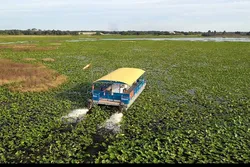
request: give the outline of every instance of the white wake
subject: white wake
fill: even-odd
[[[62,120],[67,123],[74,123],[78,122],[82,120],[89,110],[85,108],[81,109],[77,109],[73,110],[67,115],[62,117]]]
[[[120,126],[122,125],[118,124],[121,122],[123,115],[122,113],[116,113],[112,115],[111,116],[108,120],[107,119],[101,127],[100,125],[100,128],[104,128],[108,130],[113,131],[115,133],[117,133],[121,131]]]

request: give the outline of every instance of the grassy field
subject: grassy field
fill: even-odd
[[[29,63],[33,65],[42,65],[51,70],[55,70],[59,74],[67,77],[67,81],[57,87],[44,92],[21,92],[9,90],[8,84],[0,86],[0,163],[250,163],[250,149],[250,54],[250,43],[238,42],[198,42],[176,41],[97,41],[65,42],[69,39],[78,39],[79,36],[28,37],[22,36],[0,36],[0,59],[9,59],[16,63]],[[117,134],[101,131],[97,128],[115,112],[112,108],[97,107],[92,110],[91,114],[87,114],[85,119],[77,124],[63,124],[59,119],[72,110],[86,107],[92,81],[120,67],[131,67],[140,68],[146,71],[147,86],[141,95],[123,116],[121,124],[121,132]],[[83,66],[92,63],[93,76],[90,69],[82,70]],[[16,41],[27,41],[24,43],[3,43]],[[1,69],[1,73],[9,71]]]

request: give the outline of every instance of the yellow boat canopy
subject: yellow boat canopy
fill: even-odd
[[[120,68],[106,75],[95,81],[93,82],[99,82],[103,81],[103,82],[107,81],[120,82],[124,83],[130,86],[141,76],[145,73],[145,71],[141,69],[135,68]]]

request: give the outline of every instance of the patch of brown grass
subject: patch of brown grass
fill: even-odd
[[[52,58],[44,58],[41,60],[48,62],[54,62],[56,60]]]
[[[37,47],[23,48],[19,47],[15,48],[11,48],[15,51],[45,51],[54,50],[58,48],[54,46],[53,47],[51,46],[45,46],[43,47]]]
[[[21,63],[17,63],[7,59],[0,59],[0,86],[3,85],[7,85],[8,88],[13,91],[28,92],[35,92],[46,91],[50,89],[50,88],[54,88],[60,85],[66,81],[67,80],[66,76],[58,74],[56,71],[49,69],[42,65],[37,65]]]
[[[0,49],[12,49],[14,51],[43,51],[54,50],[58,48],[55,46],[38,46],[35,44],[10,44],[6,45],[6,44],[4,45],[0,45]]]
[[[24,49],[28,48],[32,48],[36,47],[36,44],[3,44],[5,45],[0,45],[0,49],[18,49],[23,48]]]

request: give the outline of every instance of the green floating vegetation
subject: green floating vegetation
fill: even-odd
[[[36,45],[49,46],[53,43],[60,43],[55,50],[36,50],[28,49],[24,51],[15,51],[0,47],[0,58],[10,59],[16,62],[27,62],[24,58],[33,58],[37,61],[32,61],[28,63],[40,63],[67,77],[67,82],[50,91],[44,92],[27,92],[23,93],[10,91],[7,86],[0,86],[0,163],[250,163],[250,157],[250,67],[250,44],[242,42],[199,42],[177,41],[137,41],[133,42],[115,41],[94,41],[66,42],[77,37],[22,37],[9,38],[0,36],[0,42],[30,41],[37,41]],[[87,107],[87,100],[90,96],[91,82],[108,73],[120,67],[131,67],[140,68],[146,71],[147,86],[143,92],[133,104],[128,111],[123,113],[122,120],[119,133],[115,134],[104,131],[98,127],[114,113],[116,109],[100,106],[96,107],[80,122],[76,124],[65,124],[61,123],[61,117],[68,114],[71,110]],[[93,65],[87,70],[81,69],[89,63]],[[45,58],[50,58],[56,61],[41,61]]]

